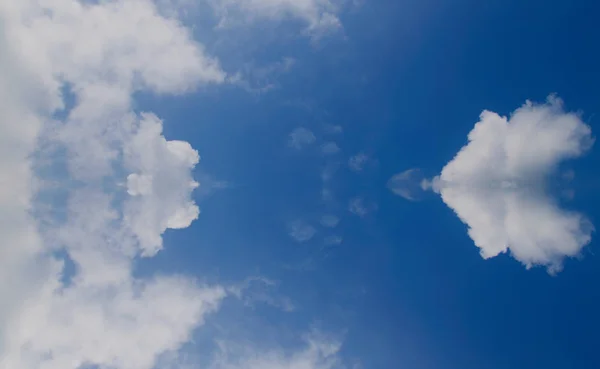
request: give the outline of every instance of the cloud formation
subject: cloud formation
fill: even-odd
[[[283,350],[274,350],[263,352],[247,345],[233,345],[229,342],[221,342],[220,347],[220,352],[209,369],[306,369],[340,369],[344,368],[338,354],[341,347],[340,343],[335,340],[328,339],[314,333],[304,338],[305,343],[304,348],[291,354],[287,353]],[[255,353],[260,352],[259,356]]]
[[[280,21],[290,18],[302,20],[306,25],[306,31],[312,35],[317,35],[341,28],[341,22],[338,15],[342,3],[336,0],[304,0],[300,1],[294,0],[211,0],[210,2],[217,15],[220,18],[219,27],[227,27],[235,24],[244,23],[250,23],[258,20],[265,19]]]
[[[348,165],[350,169],[356,172],[361,172],[366,164],[368,160],[368,156],[365,153],[361,152],[351,157],[348,161]]]
[[[162,135],[162,122],[152,114],[136,114],[131,109],[132,94],[140,89],[160,93],[184,93],[204,83],[222,83],[226,77],[216,60],[205,55],[201,46],[191,39],[187,30],[174,20],[160,16],[152,1],[138,0],[84,4],[78,1],[4,1],[0,6],[0,95],[1,177],[9,179],[0,192],[2,243],[0,247],[0,298],[0,368],[73,369],[88,366],[141,369],[152,369],[161,356],[177,351],[210,312],[215,311],[226,294],[221,286],[205,286],[183,276],[158,276],[147,279],[133,278],[133,258],[152,255],[162,247],[161,235],[166,228],[185,228],[199,213],[189,196],[195,186],[190,172],[198,160],[197,152],[184,142],[166,140]],[[65,216],[34,218],[36,193],[46,193],[51,200],[48,205]],[[50,179],[69,192],[63,205],[43,183]],[[31,170],[35,166],[56,166],[65,165],[65,174],[50,170],[50,178],[41,178]],[[36,159],[37,142],[51,149],[41,153],[46,164]],[[66,270],[67,263],[73,263],[73,270]]]
[[[416,201],[420,199],[422,192],[430,186],[429,182],[424,177],[419,169],[413,168],[397,174],[388,180],[387,186],[393,193],[410,201]]]
[[[293,130],[289,135],[288,145],[291,147],[299,150],[307,146],[314,144],[316,140],[316,137],[312,131],[306,128],[302,127],[298,127]]]
[[[127,191],[132,197],[127,200],[124,211],[124,220],[139,240],[144,255],[152,255],[162,248],[161,234],[168,228],[176,229],[188,227],[199,215],[199,209],[190,199],[190,192],[199,185],[191,176],[191,171],[199,160],[199,155],[187,142],[179,141],[167,141],[162,135],[162,122],[153,114],[142,114],[139,123],[131,137],[127,140],[123,150],[125,168],[132,173],[127,176]]]
[[[338,225],[340,221],[339,217],[333,214],[326,214],[321,217],[320,222],[322,226],[329,228],[334,228]]]
[[[324,238],[324,244],[327,246],[335,246],[340,245],[343,241],[343,237],[342,237],[338,235],[330,235]]]
[[[186,228],[200,213],[190,194],[199,184],[193,180],[192,171],[199,161],[198,152],[187,142],[166,139],[163,134],[163,122],[153,112],[135,112],[133,102],[135,93],[182,94],[208,84],[220,84],[229,80],[216,58],[207,55],[188,30],[176,19],[181,1],[160,1],[159,7],[152,0],[118,0],[94,2],[71,0],[11,0],[0,2],[0,196],[0,300],[0,369],[79,369],[86,368],[145,369],[179,367],[179,350],[232,291],[224,286],[203,284],[191,277],[179,275],[153,275],[138,277],[134,266],[163,249],[162,234],[167,229]],[[329,369],[338,359],[338,350],[321,341],[309,341],[308,348],[288,355],[276,350],[239,357],[221,356],[211,367],[300,367]],[[293,306],[284,297],[274,300],[266,294],[254,294],[249,298],[291,310]]]
[[[316,229],[311,225],[301,220],[296,220],[288,223],[288,229],[290,237],[297,242],[302,243],[306,242],[312,239],[316,233]]]
[[[435,191],[439,192],[443,200],[469,228],[468,232],[484,258],[490,258],[506,252],[528,267],[539,265],[546,266],[551,273],[561,271],[564,258],[577,256],[585,245],[590,242],[593,226],[584,215],[561,208],[547,191],[548,180],[562,162],[583,155],[593,144],[590,127],[585,124],[577,114],[565,112],[562,100],[551,95],[545,104],[527,103],[512,113],[508,118],[486,110],[481,114],[480,120],[469,134],[468,142],[433,181],[432,185]]]
[[[364,198],[360,197],[355,197],[350,200],[348,205],[348,209],[351,213],[360,217],[364,217],[373,211],[377,210],[377,205],[374,203],[367,203]]]
[[[321,147],[322,151],[325,155],[331,155],[336,154],[341,151],[340,150],[339,146],[334,142],[330,141],[332,142],[328,142],[324,143]]]

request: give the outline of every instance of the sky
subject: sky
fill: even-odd
[[[600,368],[597,344],[600,340],[600,271],[595,230],[600,214],[600,155],[594,145],[600,109],[600,35],[595,24],[600,8],[596,1],[353,0],[3,0],[0,9],[0,369],[459,369]]]

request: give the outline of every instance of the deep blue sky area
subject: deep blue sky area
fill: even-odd
[[[317,325],[339,332],[344,338],[343,354],[350,359],[359,359],[365,369],[439,369],[600,368],[600,262],[596,240],[584,249],[580,258],[567,259],[563,271],[552,277],[541,267],[528,269],[506,254],[484,261],[467,233],[467,228],[439,198],[430,193],[421,202],[408,202],[387,190],[386,181],[396,173],[416,166],[433,176],[459,151],[484,108],[507,116],[528,99],[542,103],[550,93],[558,93],[569,111],[579,111],[595,133],[600,127],[600,17],[600,3],[591,0],[555,1],[410,0],[406,1],[371,1],[343,15],[344,36],[327,37],[314,46],[308,42],[267,40],[257,46],[234,51],[240,58],[248,52],[260,59],[277,60],[286,55],[296,60],[290,71],[277,77],[277,88],[264,93],[250,93],[234,86],[171,99],[146,96],[139,99],[139,108],[151,107],[165,122],[165,136],[188,140],[202,157],[198,175],[229,182],[229,186],[198,197],[202,214],[190,229],[167,232],[164,242],[172,245],[145,265],[218,277],[232,282],[256,274],[278,281],[278,292],[290,298],[298,308],[286,320],[269,307],[255,308],[256,318],[277,327]],[[583,212],[598,225],[600,153],[595,148],[587,156],[565,165],[576,170],[576,197],[565,205]],[[331,232],[319,226],[320,215],[334,212],[341,220],[335,232],[344,238],[340,245],[326,248],[321,240]],[[315,226],[317,234],[308,242],[296,243],[288,236],[288,224],[299,218]],[[289,133],[298,127],[310,128],[317,140],[309,149],[296,150],[288,146]],[[340,165],[329,185],[336,198],[328,203],[321,198],[321,169],[334,164]],[[357,196],[377,207],[361,218],[348,211],[349,201]],[[354,173],[347,167],[348,158],[362,151],[372,159],[362,173]],[[319,153],[319,144],[334,140],[342,151],[330,159]],[[341,125],[343,133],[328,133],[328,125]],[[213,45],[211,50],[228,53]]]

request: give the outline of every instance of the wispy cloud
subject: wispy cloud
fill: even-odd
[[[312,239],[317,232],[315,228],[311,225],[304,221],[300,220],[296,220],[288,223],[288,228],[289,236],[297,242],[302,243],[306,242]]]
[[[348,211],[360,217],[364,217],[370,213],[376,210],[377,208],[376,204],[372,203],[366,202],[364,198],[360,197],[355,197],[350,200],[348,206]]]
[[[286,353],[286,350],[283,348],[264,351],[247,344],[237,344],[236,342],[222,341],[219,345],[220,351],[209,369],[270,369],[293,368],[328,369],[341,369],[344,367],[340,359],[339,354],[341,347],[339,341],[325,337],[317,333],[313,333],[304,337],[304,347],[292,354]]]
[[[219,27],[224,28],[251,23],[261,20],[268,19],[274,21],[281,21],[291,17],[302,21],[306,24],[305,32],[314,37],[319,37],[325,33],[336,31],[342,27],[338,14],[341,8],[343,1],[331,0],[307,0],[301,1],[285,0],[211,0],[210,3],[220,19],[219,23]]]
[[[340,245],[343,241],[343,237],[339,235],[330,235],[324,238],[324,244],[327,246],[333,246]]]
[[[356,172],[361,172],[364,168],[368,160],[368,156],[363,152],[361,152],[351,157],[348,161],[348,165],[350,169]]]
[[[393,193],[410,201],[416,201],[420,199],[422,194],[430,185],[429,181],[425,179],[421,171],[417,168],[413,168],[397,174],[388,180],[387,186]]]
[[[334,228],[339,224],[340,220],[336,215],[332,214],[326,214],[321,217],[320,222],[324,227],[330,228]]]
[[[316,137],[312,131],[306,128],[302,127],[298,127],[293,130],[289,135],[288,145],[291,147],[299,150],[307,146],[314,144],[316,140]]]
[[[340,149],[336,142],[326,142],[321,146],[322,152],[326,155],[332,155],[336,154],[340,152]]]
[[[343,133],[343,128],[341,125],[327,124],[324,127],[324,129],[325,133],[333,135],[338,135]]]
[[[295,58],[289,57],[283,57],[280,61],[258,66],[253,63],[248,63],[239,71],[228,79],[228,82],[239,86],[252,93],[259,94],[265,93],[279,87],[278,78],[292,69],[296,62]]]
[[[228,289],[232,294],[243,301],[245,305],[251,307],[257,304],[264,304],[269,305],[287,312],[293,312],[296,308],[291,299],[285,296],[275,296],[273,290],[277,287],[278,283],[269,279],[262,277],[252,277],[246,279],[244,282],[233,286]]]
[[[560,208],[556,201],[546,191],[546,181],[562,161],[582,156],[593,144],[590,127],[585,124],[577,114],[564,112],[562,100],[550,95],[546,104],[536,104],[529,102],[515,111],[507,118],[486,110],[480,115],[480,120],[469,134],[469,141],[443,169],[440,175],[433,180],[432,187],[441,194],[443,200],[469,228],[468,232],[484,258],[491,258],[506,251],[526,266],[545,265],[551,273],[561,270],[563,258],[577,256],[584,246],[590,242],[593,228],[588,219],[581,214]]]

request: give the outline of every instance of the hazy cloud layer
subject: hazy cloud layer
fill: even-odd
[[[574,257],[590,242],[593,226],[583,214],[561,208],[547,191],[548,180],[562,162],[583,155],[593,144],[590,127],[585,124],[577,114],[565,112],[561,100],[551,95],[545,104],[527,103],[512,113],[508,118],[486,110],[482,113],[478,122],[468,136],[469,141],[443,169],[440,175],[433,180],[432,187],[441,194],[443,200],[469,228],[468,232],[484,258],[491,258],[501,253],[508,252],[526,266],[543,265],[551,272],[560,271],[564,257]]]

